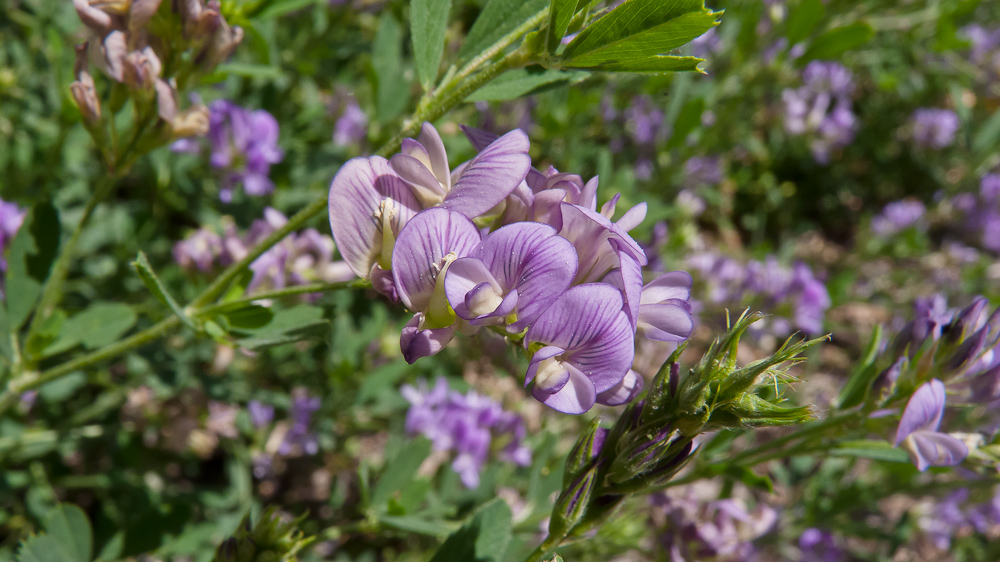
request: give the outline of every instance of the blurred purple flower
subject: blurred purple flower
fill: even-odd
[[[802,552],[801,562],[840,562],[846,559],[842,550],[838,547],[832,534],[828,531],[822,530],[815,528],[811,528],[804,530],[799,539],[799,546]]]
[[[5,255],[14,237],[22,225],[26,216],[27,212],[14,203],[5,201],[0,198],[0,273],[6,272],[7,266]],[[2,297],[2,292],[0,292],[0,297]]]
[[[815,161],[821,164],[828,164],[832,152],[850,144],[854,136],[857,120],[851,109],[850,97],[853,92],[853,81],[851,72],[838,63],[831,62],[813,61],[803,71],[803,87],[783,90],[782,97],[785,107],[784,126],[789,135],[801,135],[809,137],[810,147]]]
[[[526,434],[521,417],[514,413],[504,411],[498,403],[471,390],[464,395],[448,389],[448,385],[444,377],[439,377],[433,388],[428,389],[426,381],[420,380],[416,386],[404,385],[400,391],[411,405],[406,417],[406,430],[410,435],[421,434],[431,440],[435,451],[453,451],[456,455],[451,465],[467,488],[478,488],[480,473],[487,460],[492,444],[496,441],[508,441],[500,455],[501,459],[524,467],[531,464],[531,451],[522,443]]]
[[[678,496],[661,493],[650,497],[655,509],[662,510],[666,517],[666,524],[659,538],[671,562],[683,562],[693,560],[748,560],[754,553],[752,541],[770,531],[777,521],[777,512],[769,506],[760,503],[754,511],[748,511],[741,501],[729,499],[712,501],[699,501],[690,492],[685,496]]]
[[[334,144],[341,146],[348,146],[365,140],[367,136],[367,128],[368,120],[367,116],[355,100],[351,97],[344,106],[341,114],[335,123],[333,137]]]
[[[184,269],[190,270],[195,268],[203,272],[208,272],[215,266],[215,261],[221,254],[223,249],[222,239],[218,234],[207,228],[201,227],[186,238],[176,243],[173,249],[174,261]]]
[[[300,388],[293,392],[289,415],[291,425],[286,434],[284,440],[277,450],[279,454],[286,456],[297,450],[308,455],[315,455],[320,450],[316,436],[310,429],[313,414],[319,410],[321,403],[319,397],[313,397]]]
[[[279,126],[274,117],[265,110],[250,111],[227,100],[215,100],[209,107],[209,128],[208,137],[211,149],[210,162],[213,167],[224,172],[219,198],[224,202],[231,202],[235,186],[241,185],[249,196],[263,196],[273,191],[274,185],[268,177],[271,165],[283,160],[283,153],[277,145]],[[172,145],[174,152],[194,152],[195,147],[193,139],[181,139]]]
[[[929,108],[920,108],[915,111],[911,117],[912,137],[915,143],[922,148],[935,149],[940,149],[950,146],[954,141],[955,135],[960,125],[958,115],[953,111],[945,109]]]
[[[705,156],[703,157],[693,157],[688,159],[684,165],[684,172],[686,177],[687,183],[693,186],[704,185],[714,186],[720,183],[723,179],[723,174],[721,158],[717,156]]]
[[[1000,173],[989,173],[983,175],[980,179],[980,197],[985,202],[995,204],[1000,203]]]
[[[952,466],[961,462],[968,454],[968,448],[963,442],[945,433],[938,432],[945,405],[945,387],[941,381],[934,379],[919,387],[910,398],[900,420],[895,439],[895,446],[900,446],[909,453],[912,461],[921,472],[932,466]]]
[[[270,424],[274,418],[274,407],[255,400],[248,402],[247,409],[251,423],[256,428],[262,428]]]
[[[639,145],[651,145],[660,137],[664,115],[660,109],[653,105],[652,99],[647,96],[637,96],[632,99],[631,105],[625,110],[626,128],[631,135],[634,142]]]
[[[926,207],[920,201],[912,200],[903,200],[887,204],[882,212],[872,220],[871,228],[874,233],[882,237],[889,237],[910,227],[914,227],[922,230],[927,227],[921,220],[926,213]]]

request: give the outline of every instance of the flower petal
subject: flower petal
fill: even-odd
[[[533,381],[537,373],[539,366],[543,361],[561,354],[566,351],[558,346],[544,346],[534,353],[527,369],[524,385],[526,387]]]
[[[569,373],[569,380],[563,385],[559,391],[551,394],[545,393],[537,388],[533,389],[533,396],[541,402],[558,411],[569,414],[581,414],[590,410],[595,403],[597,394],[593,383],[586,376],[571,365],[566,365]]]
[[[433,208],[422,211],[413,217],[401,231],[394,247],[392,258],[393,277],[400,299],[411,311],[418,312],[424,311],[429,303],[438,275],[446,264],[444,259],[450,255],[456,258],[466,257],[480,242],[479,231],[471,220],[456,212],[441,208]]]
[[[329,208],[331,228],[337,246],[354,273],[360,277],[367,277],[382,247],[382,225],[380,208],[384,200],[392,213],[391,227],[397,235],[403,225],[422,207],[410,192],[410,188],[389,166],[385,159],[377,156],[369,159],[354,158],[343,165],[331,183],[329,198]]]
[[[519,332],[529,325],[567,289],[577,270],[576,251],[568,241],[557,235],[555,229],[545,224],[523,222],[505,226],[486,236],[474,255],[479,257],[496,278],[505,293],[514,290],[518,293],[517,320],[510,328],[515,332]]]
[[[958,464],[967,457],[969,452],[967,446],[960,440],[947,434],[933,431],[920,431],[914,432],[907,436],[903,443],[903,447],[909,454],[912,461],[921,472],[932,466],[953,466]]]
[[[917,431],[936,431],[940,424],[945,405],[946,395],[943,383],[936,378],[920,386],[913,394],[909,400],[900,421],[897,431],[895,442],[896,447],[910,434]]]
[[[629,370],[625,377],[616,385],[597,395],[596,402],[608,406],[618,406],[632,401],[642,390],[644,386],[644,380],[642,376],[633,370]]]
[[[417,359],[434,355],[441,351],[453,338],[455,334],[455,326],[433,329],[418,329],[423,315],[418,313],[408,322],[401,332],[400,347],[404,358],[409,364],[413,364]]]
[[[430,162],[430,170],[445,188],[446,191],[450,189],[450,169],[445,148],[442,140],[435,127],[430,122],[424,122],[421,127],[417,140],[422,145],[426,152]]]
[[[692,277],[688,272],[682,271],[673,271],[661,275],[643,287],[642,295],[640,300],[641,304],[650,304],[660,302],[671,299],[689,300],[693,281]]]
[[[474,218],[490,210],[502,201],[524,180],[530,166],[530,158],[528,154],[529,142],[527,137],[522,131],[515,129],[498,139],[477,155],[464,169],[441,205],[445,208],[462,213],[470,218]]]
[[[502,294],[503,290],[492,274],[478,257],[464,257],[453,262],[449,268],[445,280],[445,291],[450,304],[458,316],[470,320],[477,316],[469,310],[466,304],[467,295],[478,285],[485,282],[490,284],[498,294]]]
[[[656,341],[677,342],[685,340],[690,336],[694,324],[690,309],[685,301],[676,300],[660,303],[640,305],[638,314],[639,326],[643,331],[643,335],[647,338]]]

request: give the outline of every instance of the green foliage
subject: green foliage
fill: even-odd
[[[58,212],[49,201],[34,206],[11,244],[7,259],[6,294],[7,322],[10,330],[15,331],[20,328],[29,317],[42,290],[42,285],[47,278],[58,249],[60,241],[60,224]]]
[[[452,0],[411,0],[411,34],[414,56],[420,81],[425,90],[429,90],[434,86],[444,49],[444,39]]]
[[[446,562],[457,560],[480,562],[501,562],[505,560],[507,546],[510,539],[512,513],[506,502],[499,498],[486,503],[457,530],[449,536],[432,557],[431,562]]]
[[[380,120],[386,122],[393,120],[401,114],[408,104],[409,87],[406,81],[401,79],[403,72],[403,30],[391,13],[387,13],[381,16],[372,46],[371,63],[376,80],[377,104],[377,112]]]
[[[514,99],[534,93],[544,88],[579,82],[589,77],[590,73],[577,71],[564,71],[552,69],[547,70],[539,67],[530,67],[522,69],[517,69],[506,72],[486,86],[478,90],[468,97],[466,101],[500,101]]]
[[[300,552],[316,539],[308,536],[297,528],[306,516],[286,521],[276,509],[272,508],[261,515],[256,524],[251,525],[251,518],[249,513],[245,515],[233,535],[222,543],[216,552],[213,562],[293,562],[299,560]]]
[[[69,504],[60,504],[52,510],[47,520],[44,533],[29,538],[21,543],[16,557],[19,562],[91,562],[93,551],[93,543],[91,525],[86,515],[79,507]]]
[[[721,14],[705,8],[703,0],[674,0],[667,2],[648,0],[633,0],[622,4],[587,27],[568,45],[562,55],[568,67],[613,71],[644,72],[660,72],[684,70],[695,70],[698,60],[688,57],[675,57],[666,53],[701,35],[716,25]]]
[[[488,0],[483,9],[470,29],[458,53],[460,59],[466,60],[474,57],[530,19],[544,10],[547,4],[547,0]]]

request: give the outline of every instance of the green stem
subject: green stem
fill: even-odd
[[[557,548],[559,547],[565,537],[558,537],[547,536],[545,540],[533,551],[525,558],[523,562],[540,562],[543,560]]]
[[[55,310],[62,296],[62,289],[73,261],[75,250],[83,230],[98,205],[111,191],[119,176],[111,174],[103,177],[95,189],[87,203],[82,216],[68,239],[61,249],[59,254],[46,281],[38,304],[27,333],[27,341],[32,340],[37,334],[44,322]]]
[[[281,289],[267,292],[257,293],[237,299],[204,307],[194,312],[194,316],[202,316],[263,300],[314,293],[330,292],[355,287],[365,287],[364,281],[356,280],[333,283],[315,283],[288,287]]]

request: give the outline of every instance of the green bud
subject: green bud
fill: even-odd
[[[599,427],[599,420],[595,418],[579,438],[567,457],[563,480],[564,488],[584,470],[590,467],[600,451],[608,432],[608,430]]]
[[[592,466],[568,486],[564,488],[556,501],[550,518],[549,531],[549,536],[564,536],[577,525],[587,511],[591,496],[597,484],[597,466]]]

